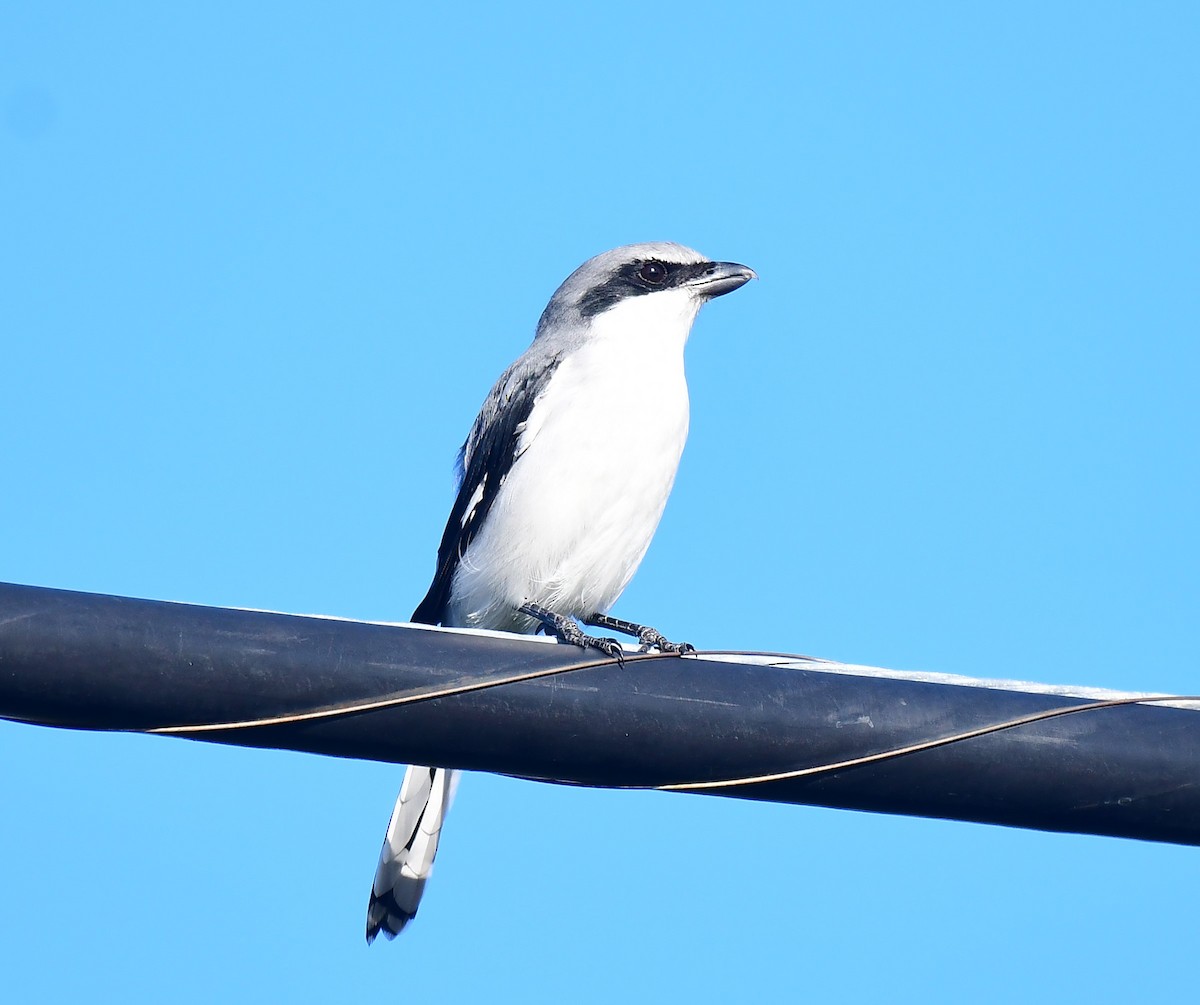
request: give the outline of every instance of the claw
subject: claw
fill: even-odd
[[[623,664],[624,660],[624,650],[619,641],[614,638],[608,637],[600,638],[584,635],[582,639],[586,640],[586,645],[600,650],[610,657]]]

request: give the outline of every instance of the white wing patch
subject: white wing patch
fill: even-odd
[[[473,493],[460,522],[460,527],[465,527],[472,519],[478,506],[482,499],[484,494],[488,479],[488,474],[485,472],[477,487]]]

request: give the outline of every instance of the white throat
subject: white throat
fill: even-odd
[[[657,360],[659,352],[682,352],[700,307],[700,301],[689,290],[679,289],[626,298],[592,320],[589,342],[613,342],[612,349],[628,350],[633,358],[651,353]]]

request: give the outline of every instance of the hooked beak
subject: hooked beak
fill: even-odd
[[[726,262],[712,262],[701,268],[699,272],[688,284],[699,296],[708,299],[723,295],[737,289],[750,280],[758,278],[755,271],[741,264]]]

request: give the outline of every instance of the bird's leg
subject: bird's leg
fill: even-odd
[[[616,638],[603,638],[587,635],[573,619],[553,612],[537,604],[527,602],[518,608],[520,612],[528,615],[539,621],[544,631],[555,636],[559,642],[578,646],[583,649],[592,648],[598,649],[619,662],[623,660],[624,650]]]
[[[640,644],[639,652],[647,652],[653,647],[664,653],[675,653],[682,654],[693,653],[697,650],[691,643],[675,643],[670,641],[654,628],[614,618],[604,614],[595,613],[583,619],[587,625],[609,629],[638,638]]]

